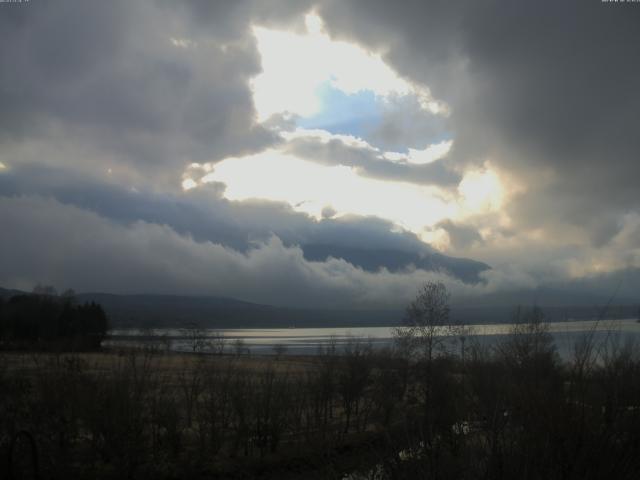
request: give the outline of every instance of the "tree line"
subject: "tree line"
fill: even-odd
[[[77,304],[73,291],[68,290],[59,296],[51,287],[43,287],[37,286],[33,293],[15,295],[7,299],[0,298],[0,347],[7,349],[45,349],[56,348],[82,350],[98,350],[109,328],[109,321],[102,307],[94,302]]]

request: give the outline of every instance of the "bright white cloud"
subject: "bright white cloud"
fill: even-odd
[[[409,148],[407,153],[383,151],[373,146],[364,140],[352,135],[338,134],[334,134],[322,129],[310,129],[298,128],[292,131],[288,131],[280,132],[281,137],[288,141],[299,139],[310,138],[326,144],[332,141],[338,140],[346,146],[361,149],[374,153],[378,158],[396,162],[402,162],[420,165],[431,163],[442,158],[447,155],[453,144],[453,140],[448,140],[433,144],[422,150]]]
[[[363,176],[358,168],[340,164],[330,165],[315,162],[288,151],[286,142],[307,138],[312,138],[321,142],[339,141],[352,148],[365,151],[374,158],[403,163],[427,164],[446,154],[451,147],[452,140],[432,145],[424,150],[410,150],[408,155],[394,152],[384,152],[361,139],[348,135],[336,135],[323,130],[298,129],[280,133],[285,143],[278,148],[243,157],[231,157],[215,164],[192,164],[183,175],[183,189],[188,190],[202,183],[219,182],[227,185],[223,195],[230,200],[262,199],[287,203],[297,211],[308,213],[316,218],[322,218],[324,209],[330,207],[335,215],[351,214],[377,217],[392,221],[399,226],[416,234],[426,242],[444,249],[449,243],[443,231],[431,227],[445,219],[461,221],[480,215],[498,215],[500,222],[488,225],[489,230],[507,226],[509,218],[500,210],[511,191],[505,188],[497,171],[488,163],[480,170],[471,170],[465,173],[457,191],[451,192],[435,186],[427,186],[399,181],[391,181]]]
[[[408,151],[407,161],[414,164],[426,164],[431,163],[446,156],[450,150],[453,144],[453,141],[449,140],[429,145],[426,149],[420,150],[409,148]]]
[[[286,112],[306,117],[318,112],[322,106],[317,91],[320,85],[328,83],[347,94],[368,90],[382,97],[393,95],[416,95],[422,107],[433,113],[447,113],[446,105],[433,99],[426,86],[414,85],[399,77],[377,54],[369,52],[354,44],[332,40],[323,30],[321,18],[313,13],[306,16],[307,34],[300,34],[254,26],[253,30],[262,61],[262,72],[252,80],[254,100],[260,122],[274,114]]]
[[[483,213],[498,210],[502,206],[504,195],[504,190],[497,174],[493,171],[489,169],[483,170],[473,170],[466,173],[463,178],[458,187],[458,191],[461,196],[463,210],[469,213]]]
[[[320,165],[273,149],[259,154],[238,158],[229,158],[215,165],[213,172],[203,178],[204,182],[213,181],[226,183],[225,197],[234,200],[258,198],[287,202],[297,210],[305,212],[320,218],[324,209],[328,204],[339,214],[354,214],[366,216],[376,216],[392,220],[403,227],[416,232],[420,231],[425,225],[431,225],[453,214],[456,206],[444,202],[433,187],[427,187],[397,182],[391,182],[361,177],[352,167]]]
[[[298,128],[292,131],[287,131],[279,132],[282,138],[288,141],[304,138],[310,138],[321,141],[323,143],[328,143],[334,140],[338,140],[347,146],[381,153],[380,150],[374,147],[362,139],[352,135],[338,134],[334,134],[322,129],[310,129]]]
[[[192,189],[196,187],[198,185],[196,181],[191,178],[187,178],[182,181],[181,187],[182,185],[183,190],[187,191]]]

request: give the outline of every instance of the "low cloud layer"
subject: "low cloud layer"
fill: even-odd
[[[244,253],[211,241],[196,241],[192,236],[179,234],[169,226],[138,221],[124,225],[79,208],[41,197],[16,197],[0,200],[0,214],[7,233],[0,239],[0,260],[3,266],[0,282],[23,288],[31,288],[34,277],[47,284],[62,285],[85,291],[105,291],[123,293],[142,293],[150,291],[161,293],[233,296],[257,302],[281,305],[327,307],[402,307],[414,295],[421,284],[429,280],[444,281],[456,295],[474,296],[499,289],[506,284],[528,286],[532,280],[525,278],[505,277],[505,273],[487,272],[486,283],[471,286],[442,273],[411,270],[395,273],[383,270],[373,273],[357,268],[341,259],[313,262],[305,260],[301,249],[296,246],[286,247],[280,238],[273,236],[263,242],[256,242]]]

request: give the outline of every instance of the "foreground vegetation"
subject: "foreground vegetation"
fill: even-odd
[[[431,359],[407,356],[407,350],[375,351],[364,341],[353,340],[342,353],[330,345],[316,356],[308,358],[186,355],[163,353],[155,349],[97,354],[5,353],[0,374],[0,450],[8,473],[20,478],[70,478],[450,478],[636,478],[640,467],[640,356],[630,345],[594,345],[587,340],[576,346],[575,357],[571,363],[561,363],[542,324],[529,323],[517,328],[509,338],[491,350],[469,344],[464,358],[438,354]]]
[[[640,468],[640,350],[612,335],[596,343],[593,331],[576,344],[570,361],[561,361],[539,310],[519,311],[512,333],[490,347],[475,343],[463,328],[449,323],[448,293],[441,284],[426,284],[408,308],[404,326],[397,328],[394,349],[376,350],[364,339],[352,339],[342,348],[331,342],[312,357],[292,357],[279,350],[271,357],[248,356],[240,345],[232,355],[224,355],[224,339],[217,336],[215,354],[178,354],[165,350],[161,338],[141,349],[76,353],[105,326],[97,306],[75,307],[71,301],[39,295],[10,301],[3,306],[3,326],[13,328],[8,347],[22,346],[16,331],[36,335],[32,351],[5,351],[0,354],[0,473],[8,478],[104,479],[139,478],[193,478],[486,479],[636,479]],[[193,352],[198,352],[204,337],[194,327],[192,336]],[[25,331],[22,322],[38,328]]]

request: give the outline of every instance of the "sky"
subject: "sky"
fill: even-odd
[[[0,5],[0,287],[30,289],[37,283],[84,291],[230,296],[249,301],[294,307],[391,308],[406,305],[425,281],[443,281],[456,298],[476,298],[492,293],[553,288],[638,299],[640,288],[640,124],[640,4],[592,1],[403,1],[361,0],[111,1],[33,1]]]

